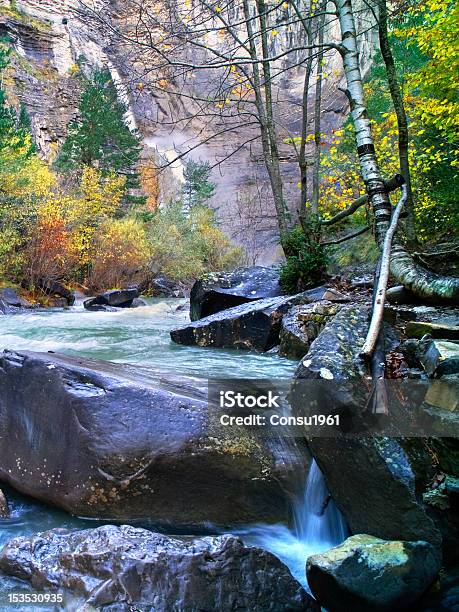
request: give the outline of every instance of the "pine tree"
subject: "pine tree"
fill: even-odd
[[[188,214],[191,207],[195,205],[202,205],[211,198],[215,190],[215,184],[210,181],[211,168],[209,162],[195,161],[191,159],[186,163],[184,171],[184,177],[185,181],[183,191],[183,209],[185,214]]]
[[[130,131],[125,120],[127,107],[120,99],[115,85],[108,70],[98,70],[85,80],[79,106],[79,116],[70,126],[67,138],[62,147],[56,163],[58,169],[64,171],[72,171],[86,166],[98,168],[102,174],[115,173],[126,176],[126,186],[128,190],[140,188],[139,174],[137,170],[141,149],[141,137],[136,133]],[[128,200],[132,202],[140,199],[130,196]]]

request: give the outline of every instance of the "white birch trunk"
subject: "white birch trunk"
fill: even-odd
[[[351,113],[356,133],[357,150],[359,158],[362,178],[366,186],[368,196],[374,212],[375,222],[375,237],[378,244],[382,249],[385,235],[390,223],[391,213],[391,205],[385,187],[378,164],[368,116],[365,103],[362,74],[360,68],[357,46],[355,25],[351,0],[335,0],[341,29],[343,55],[343,62],[347,83],[347,94],[350,104]]]
[[[382,250],[385,236],[390,224],[391,214],[391,206],[376,158],[375,149],[366,108],[356,40],[356,32],[351,0],[334,0],[341,28],[343,65],[347,82],[347,94],[350,104],[351,113],[356,133],[357,150],[359,158],[362,177],[365,183],[369,200],[374,214],[374,231],[377,244]],[[459,304],[459,279],[440,276],[417,266],[407,251],[398,243],[393,246],[390,264],[390,270],[395,277],[418,296],[425,299],[445,301],[455,304]]]

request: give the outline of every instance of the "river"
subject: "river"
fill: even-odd
[[[138,365],[145,369],[149,366],[176,374],[205,378],[287,378],[292,376],[297,363],[271,354],[261,354],[253,352],[180,346],[170,342],[169,331],[189,321],[185,299],[148,299],[146,306],[133,309],[120,309],[115,312],[88,312],[79,304],[68,310],[55,309],[0,317],[0,349],[50,351]],[[323,478],[314,463],[305,487],[305,493],[293,510],[295,524],[291,529],[283,525],[252,525],[237,532],[248,543],[258,545],[270,550],[285,562],[298,580],[307,587],[304,570],[305,560],[309,554],[324,550],[346,538],[346,529],[339,513],[332,503],[325,514],[319,517],[315,514],[310,502],[325,495]],[[0,521],[0,546],[11,538],[57,527],[94,527],[97,523],[72,517],[66,513],[26,498],[6,488],[5,492],[11,504],[12,514],[10,519]],[[0,596],[13,590],[31,590],[27,585],[0,575]]]

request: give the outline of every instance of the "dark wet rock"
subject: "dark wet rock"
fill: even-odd
[[[229,535],[184,541],[125,525],[118,527],[110,525],[83,531],[56,529],[30,537],[16,538],[7,544],[0,555],[0,569],[8,574],[30,582],[35,590],[64,590],[84,599],[87,605],[99,609],[114,609],[125,612],[134,609],[153,609],[157,612],[183,611],[232,612],[236,610],[250,610],[256,612],[277,612],[281,610],[319,612],[320,608],[291,575],[287,567],[271,553],[258,548],[245,546],[240,539]]]
[[[148,281],[147,290],[148,293],[155,297],[178,298],[186,297],[190,290],[182,283],[173,279],[165,274],[162,273],[155,276],[155,277]]]
[[[439,547],[442,535],[419,498],[419,491],[424,490],[434,473],[431,455],[421,439],[407,441],[385,437],[365,437],[368,427],[357,437],[317,437],[309,439],[309,447],[323,473],[331,494],[344,515],[353,533],[366,533],[389,540],[426,540]],[[327,387],[319,395],[316,409],[320,414],[340,413],[343,432],[347,424],[359,424],[361,406],[365,406],[368,393],[364,377],[366,373],[359,354],[365,338],[368,325],[369,310],[366,306],[345,305],[330,323],[326,325],[298,367],[292,396],[294,413],[302,415],[310,408],[301,390],[303,381],[316,380]]]
[[[418,304],[420,300],[414,293],[407,289],[402,285],[398,286],[392,287],[386,291],[386,297],[387,301],[391,304]]]
[[[429,543],[422,541],[387,541],[367,535],[356,535],[349,538],[341,545],[325,552],[309,557],[307,561],[307,574],[309,586],[323,607],[334,612],[369,612],[392,612],[396,610],[410,609],[430,586],[438,574],[441,563],[437,550]]]
[[[133,308],[144,307],[148,304],[145,301],[139,298],[135,298],[133,301],[131,307]]]
[[[31,303],[24,299],[19,296],[16,291],[11,288],[6,287],[4,288],[0,288],[0,314],[10,314],[16,312],[18,312],[22,309],[28,309],[34,307]]]
[[[302,455],[287,457],[284,449],[277,446],[274,435],[261,437],[243,427],[225,427],[220,424],[218,409],[207,402],[206,385],[198,380],[137,369],[129,366],[52,354],[5,352],[0,362],[0,478],[25,494],[58,506],[76,515],[121,520],[147,519],[157,524],[195,526],[213,523],[221,526],[257,522],[287,522],[294,473],[304,474],[306,468],[300,461]]]
[[[5,495],[1,489],[0,490],[0,518],[8,518],[10,515],[9,507],[8,502]]]
[[[416,612],[459,612],[459,566],[453,567],[441,572],[437,584],[424,595],[417,604]]]
[[[39,288],[48,296],[52,298],[62,298],[66,300],[68,306],[72,306],[75,301],[75,296],[73,292],[61,283],[56,281],[42,281],[38,283]]]
[[[457,343],[446,341],[433,340],[428,343],[425,352],[421,357],[420,360],[429,376],[438,378],[443,376],[459,374],[459,344]]]
[[[171,331],[171,337],[174,342],[187,345],[210,346],[216,348],[235,348],[254,349],[260,351],[267,351],[279,344],[282,317],[295,305],[312,303],[321,300],[326,300],[340,302],[349,300],[348,298],[332,288],[324,286],[312,289],[293,296],[282,296],[262,299],[230,308],[191,323],[183,327]]]
[[[414,368],[423,369],[422,365],[421,360],[427,349],[428,345],[431,342],[428,340],[423,340],[410,339],[403,341],[400,345],[400,350],[402,351],[403,357],[409,368]]]
[[[352,304],[343,306],[340,311],[324,328],[311,346],[309,351],[297,368],[294,378],[303,379],[320,379],[341,381],[361,377],[364,372],[364,367],[359,354],[365,340],[369,322],[370,309],[366,306]]]
[[[205,346],[220,348],[253,349],[260,351],[267,351],[279,344],[279,337],[282,318],[294,303],[297,296],[292,297],[280,297],[268,298],[230,308],[171,331],[171,339],[178,344]]]
[[[455,325],[449,325],[436,323],[425,321],[410,321],[406,326],[406,335],[410,338],[416,338],[420,339],[427,334],[435,339],[452,340],[459,340],[459,326]]]
[[[293,359],[300,359],[306,354],[309,349],[311,344],[317,337],[324,327],[327,322],[336,315],[339,310],[340,306],[325,300],[323,300],[310,304],[293,306],[288,313],[283,317],[280,334],[280,346],[279,351],[280,355]]]
[[[258,266],[246,268],[240,268],[234,271],[208,275],[204,278],[196,281],[192,288],[190,296],[190,319],[194,321],[233,307],[264,298],[280,296],[284,294],[279,284],[279,273],[278,269]]]
[[[139,297],[138,288],[129,288],[131,289],[115,290],[109,291],[84,301],[84,308],[88,310],[102,310],[99,306],[107,306],[121,308],[125,308],[132,307],[134,299]]]
[[[440,546],[441,536],[438,526],[431,517],[418,492],[425,490],[434,473],[431,457],[422,439],[405,440],[401,442],[397,439],[379,437],[350,439],[340,438],[317,438],[310,441],[310,449],[323,473],[332,496],[343,513],[353,533],[368,533],[386,539],[402,538],[407,540],[420,539],[427,540],[436,546]]]

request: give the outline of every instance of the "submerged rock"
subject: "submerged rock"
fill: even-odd
[[[83,531],[56,529],[30,537],[15,538],[6,545],[0,555],[0,569],[8,574],[30,582],[35,589],[62,589],[84,599],[87,605],[101,609],[112,605],[121,611],[128,611],[139,607],[157,612],[183,611],[232,612],[236,610],[250,610],[256,612],[277,612],[281,610],[319,612],[320,608],[291,575],[287,567],[272,554],[258,548],[245,546],[240,539],[233,536],[208,537],[184,541],[125,525],[118,527],[109,525]]]
[[[134,288],[130,289],[116,290],[109,291],[84,301],[84,308],[90,310],[101,310],[101,307],[112,307],[125,308],[132,307],[134,300],[139,297],[138,289]]]
[[[279,284],[279,271],[273,268],[255,266],[247,268],[240,268],[232,272],[207,275],[205,278],[197,280],[192,288],[190,296],[190,315],[192,322],[229,308],[264,298],[280,296],[284,294]]]
[[[10,515],[9,506],[6,497],[1,489],[0,490],[0,518],[8,518]]]
[[[157,524],[194,527],[212,523],[222,526],[255,522],[279,522],[288,520],[289,498],[293,474],[306,471],[299,455],[286,456],[285,449],[275,445],[274,435],[261,437],[243,427],[220,425],[220,412],[208,402],[202,381],[148,372],[148,378],[135,368],[93,360],[50,354],[6,352],[0,358],[0,478],[26,494],[61,507],[75,515],[122,520],[147,519]]]
[[[309,557],[307,561],[307,573],[308,583],[313,593],[324,607],[332,612],[366,612],[370,610],[376,612],[390,612],[410,608],[430,586],[438,573],[441,564],[438,552],[431,544],[423,541],[387,541],[367,535],[357,535],[349,538],[341,545],[325,552]]]
[[[280,342],[279,355],[292,359],[301,359],[307,352],[311,344],[315,339],[328,321],[338,313],[340,307],[326,300],[322,300],[311,304],[295,306],[283,317],[280,334]]]

